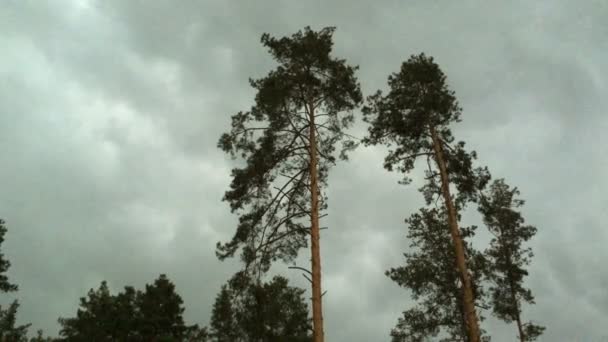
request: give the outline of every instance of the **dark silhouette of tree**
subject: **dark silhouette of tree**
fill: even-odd
[[[308,316],[308,306],[303,296],[305,290],[289,286],[287,279],[276,275],[270,282],[262,283],[251,279],[246,283],[224,285],[217,297],[214,305],[210,324],[212,341],[217,342],[233,341],[254,342],[262,341],[267,342],[294,341],[308,342],[312,341],[310,320]]]
[[[14,341],[16,342],[27,341],[27,331],[31,324],[17,326],[16,321],[17,311],[19,307],[19,302],[16,300],[11,303],[7,309],[2,309],[0,306],[0,341]],[[8,293],[9,292],[14,292],[18,290],[18,286],[10,282],[6,273],[11,266],[10,261],[5,258],[4,254],[0,252],[0,292]],[[7,231],[4,220],[0,219],[0,247],[4,241],[4,236]]]
[[[352,110],[359,106],[362,96],[355,75],[356,67],[348,66],[345,61],[331,57],[333,28],[329,27],[316,32],[307,27],[289,37],[274,38],[267,34],[262,35],[261,41],[280,65],[263,78],[249,82],[257,91],[254,104],[250,111],[237,113],[232,118],[232,130],[221,137],[218,146],[234,157],[238,155],[246,161],[246,166],[232,170],[232,183],[224,198],[230,205],[233,212],[239,211],[239,223],[232,239],[224,244],[218,243],[217,254],[220,259],[231,257],[241,247],[241,257],[248,270],[253,264],[258,273],[266,272],[274,260],[293,261],[300,249],[307,246],[307,237],[310,236],[313,319],[315,342],[324,340],[322,310],[320,237],[319,214],[326,206],[326,198],[322,195],[330,166],[336,163],[336,144],[342,140],[341,158],[346,160],[346,152],[357,145],[342,131],[353,122]]]
[[[208,329],[206,327],[202,327],[202,328],[197,325],[192,325],[194,326],[190,326],[186,329],[184,341],[193,342],[207,342],[211,341]]]
[[[445,208],[422,208],[419,213],[414,214],[405,222],[409,225],[407,237],[410,242],[410,251],[404,254],[407,262],[404,266],[391,269],[385,273],[399,285],[411,290],[413,299],[419,301],[416,306],[404,312],[397,325],[391,332],[392,340],[396,342],[406,342],[425,341],[432,337],[445,336],[441,341],[468,341],[462,293],[463,289],[458,270],[455,266],[455,259],[448,227],[447,213]],[[479,284],[485,264],[482,254],[474,250],[470,243],[465,243],[467,261],[475,278],[472,284]],[[476,226],[461,228],[462,240],[474,236]],[[482,305],[483,289],[479,286],[474,287],[476,303]]]
[[[32,337],[29,341],[30,342],[52,342],[57,341],[59,340],[49,337],[45,337],[42,329],[38,329],[40,330],[37,330],[37,334],[36,337]]]
[[[27,336],[28,330],[31,324],[29,324],[18,326],[16,324],[16,317],[19,304],[15,299],[11,304],[6,310],[0,310],[0,335],[1,341],[20,342],[27,342],[28,340]]]
[[[111,294],[105,281],[102,282],[98,290],[91,289],[86,297],[80,298],[80,305],[75,318],[59,318],[62,328],[59,335],[66,341],[182,341],[186,335],[198,335],[203,336],[204,332],[196,326],[189,327],[184,324],[182,315],[184,310],[182,298],[175,292],[175,287],[165,275],[161,275],[151,286],[147,284],[144,292],[136,290],[132,287],[127,286],[124,291],[116,295]]]
[[[87,296],[80,299],[80,307],[75,318],[60,318],[59,322],[62,327],[59,334],[67,341],[107,341],[124,339],[134,337],[128,332],[133,331],[135,318],[132,316],[127,316],[123,314],[117,309],[116,298],[110,294],[106,281],[103,281],[97,290],[90,289]]]
[[[164,274],[154,281],[154,285],[146,285],[145,292],[138,294],[137,304],[139,311],[139,315],[140,319],[138,323],[140,332],[145,341],[159,336],[177,338],[183,337],[187,328],[184,323],[182,315],[184,311],[183,302],[181,298],[175,291],[175,286]]]
[[[18,285],[10,283],[6,274],[11,265],[9,260],[6,259],[3,253],[0,252],[0,292],[13,292],[18,290]],[[0,219],[0,247],[4,241],[4,236],[7,231],[4,220]]]
[[[469,342],[479,342],[481,336],[471,277],[460,228],[458,211],[468,202],[477,200],[477,193],[489,179],[486,169],[473,169],[472,162],[476,157],[475,152],[468,153],[464,149],[464,141],[453,144],[454,140],[449,124],[460,121],[461,110],[452,91],[447,88],[446,77],[431,57],[421,54],[412,57],[403,63],[399,72],[391,74],[388,79],[389,91],[385,97],[380,90],[368,98],[368,103],[363,109],[365,120],[371,123],[368,136],[363,140],[367,144],[384,144],[395,147],[390,150],[385,160],[384,167],[389,170],[397,169],[407,175],[414,167],[415,161],[420,157],[426,157],[428,168],[426,175],[428,182],[422,189],[428,205],[442,197],[447,215],[449,232],[451,236],[455,260],[463,287],[462,295]],[[401,183],[407,184],[410,180],[406,175]],[[451,186],[456,190],[456,201],[453,196]]]
[[[531,248],[524,248],[523,244],[532,238],[536,233],[537,229],[529,225],[524,225],[524,219],[518,210],[525,202],[517,197],[520,193],[517,188],[511,188],[501,179],[493,182],[480,201],[479,211],[482,213],[484,222],[489,230],[494,236],[490,243],[490,247],[484,252],[490,264],[488,277],[492,284],[489,290],[493,312],[496,317],[508,323],[515,322],[517,326],[519,338],[521,342],[536,340],[543,332],[545,328],[530,322],[522,323],[522,303],[534,304],[534,298],[530,290],[523,287],[523,279],[529,274],[525,268],[529,264],[533,254]]]
[[[241,334],[237,323],[235,310],[232,303],[232,293],[227,285],[223,285],[220,292],[217,296],[213,307],[210,325],[210,335],[213,339],[213,341],[219,342],[238,341],[238,339]]]

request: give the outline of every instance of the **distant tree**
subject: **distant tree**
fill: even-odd
[[[467,324],[467,333],[470,342],[479,342],[481,336],[477,311],[475,307],[474,288],[465,251],[465,243],[461,235],[458,211],[464,207],[466,203],[477,200],[478,191],[483,188],[489,177],[486,169],[473,169],[472,162],[476,157],[475,152],[467,153],[464,148],[464,141],[453,144],[455,140],[449,127],[451,123],[459,121],[461,110],[452,91],[447,88],[446,77],[431,57],[421,54],[412,57],[402,64],[400,71],[389,76],[388,81],[390,90],[386,96],[380,91],[368,98],[367,104],[363,109],[365,120],[371,124],[368,136],[363,140],[367,144],[384,144],[396,147],[390,150],[383,165],[391,172],[394,168],[407,175],[414,167],[415,161],[425,156],[428,167],[426,174],[428,182],[422,189],[428,205],[442,197],[447,216],[449,233],[451,237],[455,261],[462,286],[462,293],[464,312]],[[402,183],[406,184],[411,180],[405,175]],[[452,192],[451,186],[456,190],[456,197]]]
[[[215,342],[221,342],[238,341],[241,334],[238,325],[235,310],[232,303],[232,292],[227,285],[223,285],[220,292],[217,296],[213,307],[210,325],[210,335]]]
[[[117,340],[124,337],[128,332],[124,329],[120,329],[119,325],[124,327],[124,323],[125,316],[117,310],[115,297],[110,294],[106,281],[103,280],[98,290],[90,289],[86,297],[80,298],[80,307],[75,318],[60,318],[59,322],[62,327],[59,333],[61,337],[68,341],[104,341]],[[134,318],[129,317],[131,325]]]
[[[426,341],[433,337],[444,336],[440,341],[468,341],[462,292],[463,288],[454,260],[454,251],[448,231],[447,214],[445,208],[422,208],[419,213],[413,214],[406,222],[409,227],[407,236],[410,242],[410,252],[405,253],[406,265],[390,269],[386,274],[399,285],[411,290],[413,298],[419,302],[416,306],[404,312],[397,325],[391,332],[392,340],[396,342],[407,342]],[[485,264],[483,257],[470,243],[465,243],[467,261],[475,278],[472,284],[480,284]],[[474,235],[476,226],[461,228],[461,235],[464,240]],[[483,289],[479,286],[474,287],[476,304],[483,305]]]
[[[346,151],[355,147],[355,143],[342,131],[353,122],[352,110],[359,106],[362,96],[355,74],[356,67],[348,66],[344,60],[332,57],[332,36],[335,28],[328,27],[316,32],[307,27],[303,31],[299,31],[290,37],[275,38],[263,33],[261,41],[280,65],[263,78],[249,82],[257,91],[255,104],[250,111],[238,113],[232,117],[232,130],[222,135],[218,145],[234,157],[238,155],[247,161],[245,167],[233,169],[231,188],[224,196],[224,200],[229,202],[232,210],[241,212],[235,235],[228,243],[218,244],[217,253],[220,259],[233,256],[237,249],[242,248],[241,257],[247,266],[255,264],[259,273],[268,270],[271,262],[280,259],[291,262],[300,249],[307,246],[307,238],[310,234],[311,245],[313,322],[316,342],[323,342],[323,327],[321,289],[320,225],[320,211],[326,207],[326,199],[320,192],[327,182],[328,169],[337,162],[334,152],[339,141],[343,141],[341,158],[346,159]]]
[[[59,322],[61,326],[60,335],[66,341],[181,341],[188,334],[196,333],[203,334],[197,326],[188,327],[184,324],[182,315],[184,310],[182,298],[175,292],[175,287],[165,275],[161,275],[152,285],[147,285],[144,292],[136,290],[132,287],[127,286],[124,291],[116,295],[111,295],[106,282],[102,282],[98,290],[91,289],[86,297],[80,298],[80,307],[75,318],[60,318]]]
[[[187,327],[184,340],[190,342],[210,342],[210,336],[207,328],[205,327],[199,327],[198,325],[195,325]]]
[[[0,341],[14,341],[16,342],[27,341],[27,331],[31,324],[16,326],[16,320],[17,312],[19,305],[18,301],[14,300],[7,309],[3,309],[0,306]],[[14,292],[18,290],[18,286],[10,282],[6,273],[11,266],[10,261],[5,258],[4,254],[0,252],[0,292],[6,293],[9,292]],[[4,236],[7,231],[4,220],[0,219],[0,247],[4,241]]]
[[[11,265],[9,260],[6,259],[3,253],[0,252],[0,292],[13,292],[18,290],[18,285],[10,283],[6,274]],[[4,236],[7,231],[4,220],[0,219],[0,247],[5,240]]]
[[[44,334],[43,330],[39,329],[38,331],[37,329],[37,333],[36,337],[32,337],[29,341],[30,342],[52,342],[57,341],[59,340],[49,337],[45,337]]]
[[[515,322],[517,326],[519,338],[521,342],[536,340],[543,332],[545,328],[530,322],[522,323],[522,303],[534,304],[534,298],[530,290],[523,287],[523,278],[529,274],[525,268],[529,264],[533,254],[531,248],[524,248],[523,244],[532,238],[536,233],[537,229],[529,225],[524,225],[524,219],[517,209],[524,204],[523,200],[516,198],[520,193],[517,188],[511,188],[501,179],[493,182],[491,186],[482,198],[479,209],[482,214],[486,226],[493,235],[490,246],[485,252],[487,258],[490,264],[488,276],[493,285],[489,288],[493,312],[496,317],[508,323]]]
[[[312,342],[310,319],[308,317],[308,306],[303,296],[305,290],[289,286],[286,278],[275,276],[270,282],[260,283],[253,281],[246,284],[241,283],[239,287],[235,286],[224,285],[215,302],[212,314],[210,336],[214,342],[238,341],[247,342],[279,342],[283,341],[298,342]]]
[[[155,337],[164,336],[174,338],[183,338],[187,329],[182,317],[184,310],[182,298],[175,292],[175,285],[163,274],[155,281],[153,285],[146,285],[145,292],[138,294],[137,304],[138,306],[140,319],[138,323],[140,331],[144,340],[149,340]]]

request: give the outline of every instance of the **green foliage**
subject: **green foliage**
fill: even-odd
[[[419,213],[413,214],[406,222],[409,227],[407,236],[410,242],[410,252],[404,253],[406,260],[405,266],[390,269],[386,274],[399,285],[411,290],[413,299],[419,301],[416,306],[404,312],[397,325],[391,333],[394,342],[424,341],[442,334],[450,337],[441,341],[467,341],[462,298],[462,285],[458,271],[455,265],[455,253],[449,233],[446,209],[428,209],[422,208]],[[470,243],[465,244],[467,260],[474,284],[479,284],[485,265],[484,257],[472,248]],[[477,304],[483,305],[483,288],[478,285],[473,288]],[[473,237],[476,227],[461,228],[463,238]]]
[[[182,298],[175,292],[175,287],[165,275],[161,275],[152,285],[146,285],[145,292],[137,291],[131,287],[127,286],[124,291],[116,295],[110,294],[106,281],[102,282],[98,290],[91,289],[86,297],[80,298],[80,307],[75,318],[59,318],[62,328],[59,335],[70,341],[148,341],[152,339],[181,340],[188,334],[203,334],[198,327],[188,327],[184,325],[182,315],[184,310]]]
[[[534,304],[534,298],[530,290],[523,286],[524,277],[529,275],[525,268],[529,264],[533,254],[531,248],[524,248],[523,244],[531,239],[536,233],[537,229],[529,225],[524,225],[524,219],[517,209],[523,205],[524,201],[517,198],[520,193],[516,188],[511,188],[501,179],[493,182],[482,198],[479,209],[483,216],[485,225],[494,236],[491,241],[489,247],[485,252],[487,258],[491,265],[487,276],[493,285],[489,288],[492,307],[494,315],[505,322],[521,321],[521,303]],[[542,334],[545,328],[529,322],[525,324],[524,336],[526,341],[532,341]]]
[[[465,275],[457,266],[456,246],[462,243],[464,248],[465,266],[471,278],[473,299],[479,304],[483,299],[483,292],[480,283],[484,262],[483,257],[465,240],[474,234],[475,227],[460,229],[461,237],[451,237],[450,232],[457,227],[450,227],[448,207],[454,206],[453,221],[461,221],[460,213],[468,204],[479,200],[479,191],[485,187],[490,178],[488,168],[474,168],[473,163],[477,153],[465,151],[465,142],[456,142],[450,128],[451,124],[460,121],[461,111],[453,91],[448,88],[445,75],[431,57],[421,54],[412,56],[401,65],[401,69],[388,77],[389,92],[385,95],[380,90],[368,98],[363,110],[364,118],[370,125],[364,143],[368,145],[384,144],[390,147],[383,166],[388,170],[403,173],[404,177],[400,183],[407,184],[411,181],[408,175],[413,169],[417,160],[422,157],[426,159],[425,184],[419,189],[424,196],[427,206],[436,205],[443,196],[444,204],[440,209],[423,209],[406,221],[409,225],[409,234],[414,252],[406,255],[406,266],[389,270],[388,275],[396,282],[412,291],[414,299],[420,300],[417,306],[405,312],[392,334],[395,341],[423,341],[431,337],[447,335],[449,339],[463,341],[467,339],[464,296],[465,290],[462,280]],[[442,186],[455,188],[449,193],[442,191]],[[444,164],[446,173],[442,179],[440,164]]]
[[[216,342],[221,342],[236,341],[240,335],[236,319],[236,313],[232,303],[232,293],[225,284],[223,285],[219,294],[217,295],[216,300],[213,306],[212,316],[210,325],[211,331],[211,335]]]
[[[407,173],[413,169],[416,158],[422,154],[430,153],[433,149],[433,143],[431,139],[429,129],[433,126],[448,143],[453,141],[452,133],[448,126],[451,122],[459,120],[461,110],[452,91],[448,89],[445,76],[433,59],[423,54],[412,56],[407,61],[403,63],[399,72],[391,74],[388,78],[389,91],[386,96],[380,91],[369,97],[363,111],[365,121],[370,123],[369,134],[364,140],[366,144],[377,144],[396,145],[395,149],[389,151],[384,165],[390,172],[394,168],[403,173]]]
[[[137,304],[140,316],[139,327],[144,339],[147,339],[164,334],[175,337],[180,337],[184,335],[186,328],[184,324],[182,316],[184,311],[183,302],[180,296],[176,293],[174,284],[169,281],[165,275],[161,275],[152,285],[146,285],[146,291],[138,295]]]
[[[17,312],[19,305],[17,301],[13,301],[6,311],[0,308],[0,340],[4,341],[19,342],[28,342],[27,335],[28,329],[31,324],[16,326],[16,320]]]
[[[124,309],[122,304],[116,306],[116,298],[110,294],[106,281],[103,281],[98,290],[91,289],[88,293],[87,298],[84,297],[80,299],[80,307],[75,318],[60,318],[59,322],[62,328],[59,334],[67,340],[80,341],[94,340],[105,341],[132,338],[130,331],[134,330],[135,320],[133,316],[124,315],[119,308]],[[132,296],[130,305],[134,306],[134,296]]]
[[[289,286],[287,279],[276,275],[271,281],[263,284],[254,282],[250,279],[241,279],[237,282],[231,281],[229,285],[224,285],[216,298],[213,309],[210,327],[210,334],[213,342],[242,341],[246,342],[263,341],[268,342],[295,341],[311,341],[310,333],[311,329],[310,320],[308,316],[308,307],[303,296],[305,290]]]
[[[193,342],[206,342],[210,341],[210,336],[207,328],[206,327],[202,327],[202,328],[197,325],[192,325],[194,326],[187,327],[184,340],[186,341]]]
[[[267,34],[262,35],[261,41],[279,65],[264,78],[250,81],[251,86],[257,90],[255,103],[249,111],[236,113],[232,118],[232,129],[220,137],[218,147],[235,157],[239,156],[246,160],[246,166],[232,170],[232,182],[223,199],[230,203],[233,212],[239,211],[239,223],[232,239],[226,243],[217,245],[217,254],[220,259],[231,257],[242,247],[241,257],[247,266],[255,263],[259,271],[266,271],[274,260],[292,261],[296,256],[299,250],[307,246],[308,228],[306,221],[310,216],[309,170],[310,144],[308,133],[313,128],[318,140],[313,148],[319,156],[318,173],[320,186],[325,187],[329,168],[336,163],[336,143],[343,142],[340,157],[345,159],[347,151],[353,149],[357,144],[342,131],[353,123],[352,111],[360,104],[362,97],[355,75],[356,67],[348,66],[345,61],[331,56],[333,28],[329,27],[316,32],[307,27],[289,37],[274,38]],[[326,207],[326,198],[321,198],[321,210]]]
[[[30,342],[51,342],[58,341],[58,339],[56,339],[49,337],[45,337],[44,334],[43,330],[39,329],[38,331],[37,329],[37,333],[36,337],[32,337],[29,341]]]
[[[16,326],[17,311],[19,307],[19,303],[15,299],[6,310],[0,307],[0,340],[4,341],[5,340],[18,342],[27,341],[27,332],[31,324]],[[3,253],[0,253],[0,292],[13,292],[18,290],[18,285],[10,283],[6,273],[11,266],[10,261],[5,258]],[[4,236],[7,231],[4,220],[0,219],[0,247],[4,241]]]
[[[0,253],[0,292],[12,292],[18,290],[18,286],[9,282],[8,278],[5,273],[7,272],[10,267],[10,262],[5,258],[3,253]],[[4,220],[0,219],[0,247],[4,241],[4,236],[7,231]]]
[[[415,161],[420,157],[426,157],[428,168],[426,176],[430,181],[423,189],[428,205],[433,201],[433,196],[440,194],[440,183],[437,179],[440,174],[430,165],[434,150],[433,146],[432,131],[436,132],[440,142],[451,183],[456,186],[461,199],[455,204],[462,206],[468,201],[477,200],[477,190],[484,187],[490,177],[486,168],[473,169],[473,162],[476,158],[476,152],[466,152],[462,141],[452,144],[455,140],[449,127],[451,123],[460,121],[461,110],[454,94],[447,86],[446,77],[432,58],[423,54],[411,56],[405,63],[403,63],[399,72],[391,74],[388,79],[389,91],[385,96],[381,91],[367,98],[367,103],[363,108],[364,120],[370,124],[368,136],[364,140],[365,144],[370,145],[384,144],[390,148],[383,166],[390,171],[396,170],[404,174],[402,183],[406,184],[411,181],[407,175],[414,167]]]

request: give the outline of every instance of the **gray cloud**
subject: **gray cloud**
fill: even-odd
[[[239,266],[233,261],[221,263],[214,258],[214,242],[231,236],[236,219],[220,200],[229,183],[229,170],[234,164],[215,147],[220,132],[228,128],[230,114],[250,107],[253,95],[246,78],[263,76],[274,64],[259,42],[260,34],[288,35],[307,25],[317,28],[336,25],[335,54],[361,66],[359,74],[365,94],[385,87],[386,78],[409,55],[423,51],[437,58],[464,108],[463,121],[455,132],[479,153],[481,163],[522,190],[526,220],[540,229],[532,245],[536,254],[528,283],[536,295],[538,304],[526,310],[526,316],[548,326],[543,341],[595,340],[606,335],[602,324],[608,317],[607,275],[602,270],[608,208],[602,199],[603,177],[608,171],[604,134],[608,126],[605,116],[608,63],[606,5],[599,1],[572,3],[550,1],[484,5],[471,1],[438,5],[423,1],[383,1],[288,2],[160,1],[8,2],[0,10],[0,43],[3,47],[0,63],[0,173],[3,189],[0,207],[10,230],[4,248],[14,266],[9,273],[20,286],[21,319],[55,334],[57,317],[74,314],[79,296],[106,278],[113,289],[150,282],[160,273],[168,273],[187,303],[187,320],[206,324],[218,286]],[[322,243],[328,341],[387,341],[389,331],[410,301],[409,294],[384,276],[384,269],[401,264],[408,243],[403,219],[420,206],[419,181],[409,187],[397,186],[398,175],[382,170],[383,148],[361,148],[331,172],[330,206]],[[514,338],[514,329],[490,319],[484,325],[499,342]],[[297,285],[307,286],[305,279],[278,264],[272,270],[289,275]],[[362,136],[365,126],[360,123],[352,131]],[[298,262],[308,263],[305,251]]]

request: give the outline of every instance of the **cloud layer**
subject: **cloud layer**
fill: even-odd
[[[0,216],[7,221],[9,231],[4,248],[13,265],[9,275],[20,285],[21,319],[54,335],[57,331],[56,317],[74,314],[79,296],[105,278],[116,291],[126,284],[141,287],[163,272],[174,280],[187,305],[186,318],[193,323],[207,323],[215,293],[238,265],[234,262],[218,262],[214,254],[215,241],[230,238],[237,220],[220,200],[229,183],[229,170],[234,164],[215,147],[219,134],[228,128],[230,114],[250,107],[254,95],[246,80],[262,76],[275,65],[259,42],[260,34],[288,35],[304,27],[337,26],[334,54],[360,66],[359,76],[365,95],[385,86],[387,78],[409,55],[423,51],[437,58],[464,108],[463,122],[455,129],[494,174],[521,188],[526,220],[540,229],[532,245],[536,253],[528,283],[538,300],[524,315],[548,326],[543,341],[597,340],[607,336],[602,323],[608,321],[608,273],[602,271],[606,257],[608,208],[601,189],[607,188],[608,158],[606,147],[608,74],[608,6],[602,2],[517,1],[502,5],[466,1],[439,5],[425,1],[243,2],[209,1],[83,1],[5,2],[0,10],[0,160]],[[384,270],[402,263],[402,253],[408,244],[403,219],[423,203],[416,190],[419,182],[407,187],[396,184],[400,176],[382,170],[383,148],[361,148],[331,172],[330,207],[322,242],[328,341],[383,341],[409,302],[409,294],[384,276]],[[491,319],[485,325],[497,341],[513,340],[515,330]],[[306,286],[304,279],[279,265],[273,269],[290,276],[295,283]],[[363,134],[365,127],[360,121],[352,133]]]

